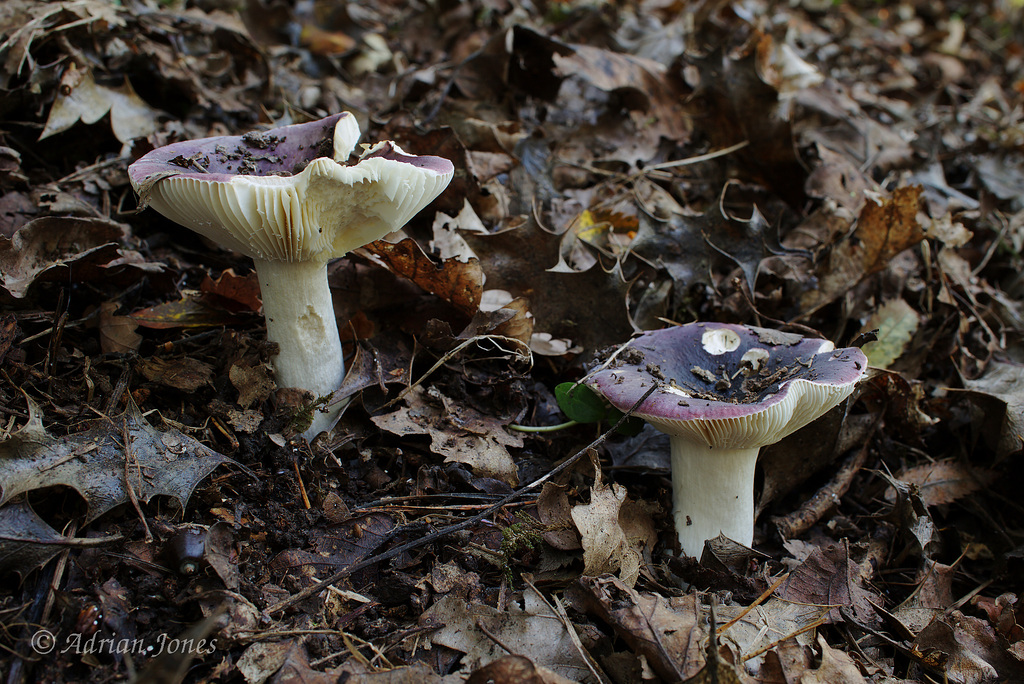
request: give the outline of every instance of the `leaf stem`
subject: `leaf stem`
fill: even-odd
[[[570,420],[560,424],[545,426],[528,426],[516,424],[511,424],[506,427],[511,430],[527,433],[542,433],[553,432],[571,427],[580,424],[578,421]]]

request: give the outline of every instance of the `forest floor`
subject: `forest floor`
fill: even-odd
[[[1020,2],[724,1],[337,3],[233,0],[6,0],[0,4],[0,575],[0,669],[7,682],[592,682],[1024,682],[1024,302],[1024,7]],[[447,157],[456,169],[450,186],[401,230],[331,263],[328,272],[349,373],[336,396],[348,402],[335,429],[308,441],[298,436],[316,398],[276,385],[253,263],[140,206],[126,173],[133,160],[168,143],[316,120],[346,110],[357,116],[366,143],[393,139],[411,154]],[[674,526],[668,438],[650,426],[631,436],[613,430],[602,405],[565,391],[637,332],[696,321],[759,326],[862,348],[871,366],[848,401],[759,455],[753,547],[718,537],[692,559],[681,551]]]

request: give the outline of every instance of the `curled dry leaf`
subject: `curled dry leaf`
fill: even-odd
[[[409,279],[425,290],[448,302],[458,310],[466,315],[472,316],[478,309],[483,289],[483,272],[478,260],[472,259],[464,263],[453,257],[438,264],[428,257],[414,240],[406,238],[396,244],[378,240],[361,248],[377,257],[393,272]]]
[[[127,233],[127,228],[122,224],[106,219],[78,217],[43,217],[29,221],[10,238],[0,237],[0,284],[15,298],[25,297],[31,285],[37,280],[59,276],[67,280],[70,268],[72,280],[88,266],[102,267],[119,258],[118,245]]]
[[[469,464],[476,475],[494,478],[512,485],[518,484],[518,469],[506,447],[521,447],[523,443],[522,434],[507,431],[497,419],[482,414],[467,406],[454,403],[435,390],[425,391],[418,387],[406,395],[407,408],[371,418],[378,427],[398,435],[430,435],[432,452],[445,456],[445,461]]]
[[[616,571],[623,582],[631,588],[636,582],[645,559],[645,550],[653,547],[656,537],[653,524],[647,514],[634,502],[628,500],[625,488],[618,484],[606,485],[598,478],[591,490],[591,499],[589,504],[574,506],[571,511],[572,519],[580,533],[584,556],[584,575],[592,577]]]

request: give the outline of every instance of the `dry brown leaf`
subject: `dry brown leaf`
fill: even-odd
[[[704,656],[701,644],[704,634],[700,626],[702,610],[696,593],[668,599],[657,594],[637,592],[615,577],[606,575],[602,577],[581,577],[580,582],[586,592],[585,601],[587,610],[605,621],[636,652],[644,656],[652,669],[666,682],[695,675],[704,665]]]
[[[860,572],[858,566],[849,559],[846,546],[838,544],[831,544],[825,547],[816,548],[805,561],[793,571],[778,590],[778,596],[785,600],[824,608],[833,607],[829,613],[829,622],[837,622],[842,620],[838,610],[839,606],[849,607],[855,616],[867,624],[878,620],[871,603],[882,605],[881,598],[860,587]]]
[[[465,263],[451,258],[438,264],[428,257],[414,240],[406,238],[396,244],[379,240],[361,248],[376,257],[395,273],[409,279],[425,290],[448,302],[462,313],[471,316],[477,311],[483,289],[483,272],[478,260],[472,259]]]
[[[568,551],[576,550],[581,548],[579,536],[573,528],[571,516],[571,507],[564,487],[547,481],[543,486],[537,502],[538,515],[546,530],[543,534],[545,541],[557,549]]]
[[[897,187],[891,196],[880,201],[867,201],[861,209],[853,235],[834,246],[819,270],[819,287],[804,296],[802,304],[803,309],[814,309],[843,295],[864,278],[884,269],[897,254],[919,243],[924,237],[924,231],[917,218],[922,190],[921,186]]]
[[[97,85],[89,68],[79,69],[72,63],[62,76],[57,98],[52,106],[44,129],[40,136],[41,140],[69,129],[80,120],[87,125],[95,123],[109,112],[112,130],[119,141],[125,144],[136,138],[143,138],[157,130],[157,118],[161,113],[150,106],[137,95],[127,79],[117,88]]]
[[[991,484],[997,476],[994,472],[970,467],[967,463],[951,460],[931,462],[903,470],[898,475],[898,479],[917,486],[919,496],[927,507],[951,503],[975,492]],[[887,500],[895,499],[895,491],[889,490]]]
[[[137,365],[137,369],[147,380],[190,393],[194,392],[212,381],[214,370],[212,366],[196,359],[191,357],[183,357],[175,359],[154,358],[144,359]]]
[[[120,256],[118,245],[128,233],[125,225],[107,219],[76,217],[42,217],[28,222],[9,239],[0,237],[0,284],[15,298],[23,298],[34,281],[46,278],[61,277],[66,280],[69,268],[73,274],[87,265],[105,266]]]
[[[969,395],[985,410],[985,424],[982,431],[986,439],[997,451],[1000,457],[1020,451],[1024,446],[1024,365],[994,361],[988,365],[983,377],[973,380],[969,380],[964,383]]]
[[[914,651],[944,664],[943,668],[951,681],[961,682],[965,684],[981,684],[985,682],[1003,682],[1024,681],[1024,662],[1020,661],[1006,648],[1006,644],[987,622],[972,616],[965,615],[958,610],[953,611],[932,622],[919,633],[913,644]]]
[[[590,504],[573,506],[571,516],[582,538],[581,543],[584,553],[584,576],[596,576],[606,573],[617,572],[624,583],[631,587],[636,583],[644,559],[643,552],[645,548],[652,547],[656,538],[653,525],[647,514],[632,502],[628,501],[626,489],[619,484],[605,485],[599,476],[591,490]]]
[[[469,464],[476,475],[498,479],[514,486],[518,481],[518,468],[506,447],[520,447],[523,443],[521,434],[507,431],[500,422],[469,407],[453,402],[432,388],[427,391],[417,388],[406,395],[407,408],[388,414],[373,417],[372,421],[379,427],[397,435],[430,435],[432,452],[445,456],[445,461]]]
[[[474,671],[466,681],[466,684],[573,684],[574,680],[570,680],[546,668],[537,666],[528,658],[518,655],[510,655],[498,659]]]
[[[800,684],[867,684],[856,663],[847,653],[831,648],[822,636],[818,636],[818,643],[821,653],[821,663],[818,668],[805,672],[799,680]]]
[[[517,654],[528,654],[535,665],[547,668],[572,681],[580,681],[589,675],[589,670],[562,623],[533,591],[524,593],[522,609],[513,603],[505,612],[483,604],[467,604],[464,600],[452,595],[444,596],[420,617],[420,624],[426,626],[444,625],[431,636],[433,643],[464,652],[463,667],[470,671],[507,654],[506,648]],[[494,640],[484,633],[481,627],[494,636]]]
[[[253,403],[265,401],[276,388],[276,384],[271,376],[270,370],[264,365],[259,365],[252,367],[235,363],[229,368],[229,378],[232,384],[239,392],[238,404],[243,408],[249,408]]]
[[[130,316],[116,315],[115,311],[119,308],[115,302],[105,302],[100,306],[99,319],[99,328],[100,346],[104,353],[124,353],[138,350],[143,338],[135,332],[138,326],[137,322]]]

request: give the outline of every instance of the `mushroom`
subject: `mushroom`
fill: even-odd
[[[631,340],[609,363],[587,377],[585,382],[618,409],[628,412],[653,385],[655,389],[633,413],[670,436],[674,519],[681,548],[687,555],[699,555],[705,542],[722,534],[749,547],[753,541],[755,468],[760,447],[773,444],[816,419],[848,397],[868,367],[865,355],[857,348],[835,349],[831,342],[756,327],[714,323],[694,323],[645,333]]]
[[[327,277],[327,262],[400,228],[444,190],[455,172],[452,163],[440,157],[408,155],[394,142],[381,142],[366,149],[353,166],[345,165],[361,135],[355,117],[347,111],[316,121],[236,136],[214,137],[171,144],[149,152],[129,167],[129,177],[143,207],[149,205],[164,216],[224,246],[253,258],[259,280],[269,340],[278,344],[279,352],[273,361],[278,386],[306,389],[318,398],[328,397],[339,387],[344,375],[344,360]],[[342,405],[336,404],[327,412],[319,412],[303,435],[309,438],[331,427]]]

